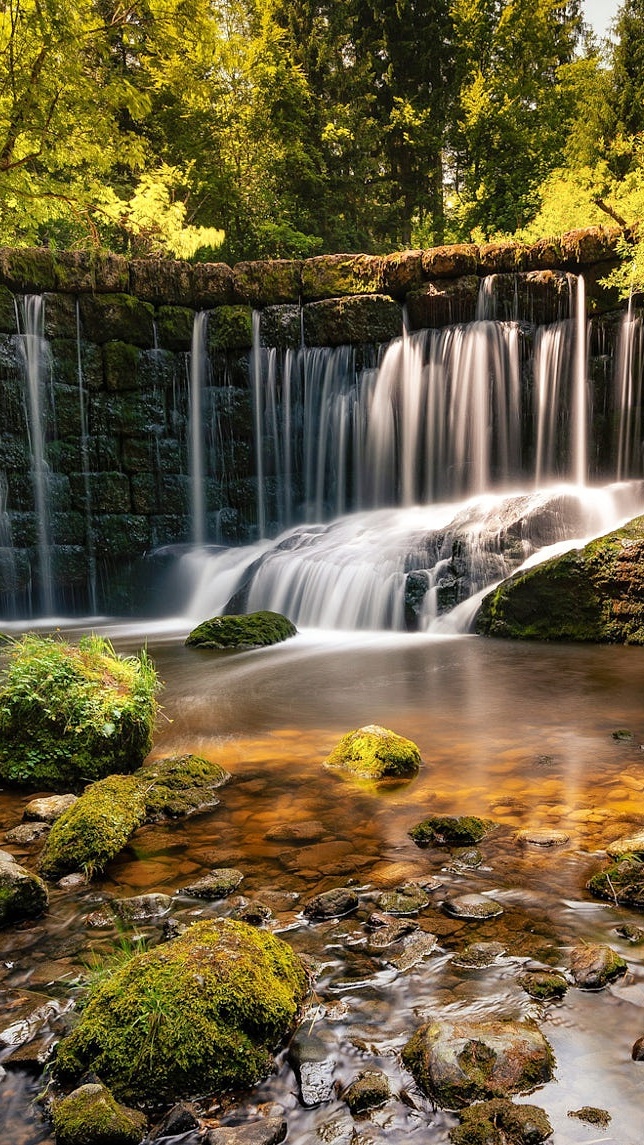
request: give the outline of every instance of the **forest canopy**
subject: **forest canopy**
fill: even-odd
[[[581,0],[131,0],[0,0],[0,244],[109,249],[139,255],[226,260],[299,256],[338,251],[376,252],[452,241],[541,236],[599,222],[633,227],[644,214],[644,0],[623,0],[608,44],[598,44],[584,23]],[[644,280],[644,256],[635,243],[625,276]]]

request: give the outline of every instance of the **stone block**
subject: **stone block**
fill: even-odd
[[[232,303],[235,298],[233,271],[226,263],[196,263],[191,266],[192,290],[191,304],[197,309],[207,309]]]
[[[176,381],[186,381],[186,358],[185,354],[162,349],[154,349],[150,350],[141,350],[137,369],[140,389],[162,388],[166,389],[173,386]]]
[[[166,472],[182,473],[186,473],[188,469],[188,451],[186,443],[172,438],[165,438],[156,443],[156,454],[159,466]]]
[[[92,435],[105,434],[108,438],[120,433],[126,436],[161,436],[165,433],[166,423],[164,402],[162,396],[152,392],[136,393],[130,392],[124,393],[97,394],[90,408],[89,428]]]
[[[335,346],[349,344],[383,343],[402,334],[402,310],[397,302],[385,295],[358,295],[346,298],[335,298],[308,304],[304,308],[304,336],[306,345]]]
[[[100,252],[94,258],[94,269],[95,291],[99,293],[123,293],[129,290],[129,264],[127,259],[123,256],[109,252]]]
[[[131,510],[130,480],[127,475],[117,472],[108,473],[72,474],[69,479],[74,505],[78,508],[82,508],[85,504],[87,483],[89,485],[92,513],[119,513],[128,514]]]
[[[56,472],[68,475],[79,471],[82,467],[82,456],[80,438],[67,440],[58,439],[49,443],[47,451],[49,464]]]
[[[2,247],[0,251],[0,283],[19,293],[42,293],[55,288],[53,253],[47,248],[14,248]]]
[[[113,341],[103,344],[103,374],[106,388],[113,392],[138,389],[139,381],[139,363],[140,351],[136,346],[118,341]]]
[[[53,257],[54,281],[56,290],[73,294],[93,292],[95,285],[95,277],[94,256],[88,251],[56,251]]]
[[[95,541],[97,550],[103,556],[120,558],[138,556],[150,547],[151,533],[147,516],[117,513],[117,514],[95,515],[94,520]]]
[[[86,582],[88,570],[86,549],[81,545],[56,545],[52,550],[52,573],[59,587],[84,586]]]
[[[191,350],[192,335],[194,323],[194,311],[183,306],[169,305],[161,305],[157,313],[157,331],[158,345],[164,349],[174,351],[187,351]]]
[[[619,306],[620,302],[620,293],[616,287],[608,287],[603,284],[603,280],[610,274],[611,270],[619,266],[619,260],[603,261],[590,266],[584,266],[581,271],[586,285],[586,303],[589,316],[595,316],[609,311]]]
[[[250,307],[241,305],[233,306],[218,306],[211,312],[208,328],[208,341],[209,353],[237,349],[250,349],[252,345],[252,313]]]
[[[44,330],[46,339],[77,339],[77,316],[76,299],[71,294],[53,293],[44,294]]]
[[[527,248],[513,241],[485,243],[479,247],[478,268],[478,273],[484,275],[488,274],[509,273],[525,269],[527,260]]]
[[[154,309],[150,304],[126,294],[105,294],[103,295],[82,295],[80,300],[81,326],[83,337],[92,342],[100,344],[110,341],[121,341],[142,347],[151,348],[154,344]]]
[[[275,304],[299,301],[301,289],[301,274],[302,262],[298,260],[273,259],[271,260],[239,262],[233,269],[233,279],[236,298],[257,308]]]
[[[54,544],[63,546],[72,545],[84,546],[86,539],[86,521],[85,516],[81,511],[69,510],[65,512],[54,512],[51,517],[51,537]]]
[[[417,289],[422,284],[423,274],[422,252],[418,250],[410,250],[408,251],[396,252],[382,257],[382,292],[388,294],[397,299],[403,299],[410,290]]]
[[[180,515],[187,514],[190,507],[191,493],[190,478],[186,475],[168,474],[161,471],[159,475],[159,507],[171,515]]]
[[[557,269],[562,266],[562,255],[560,239],[553,237],[541,239],[527,248],[525,254],[525,264],[526,270]]]
[[[186,543],[191,540],[191,529],[190,522],[187,516],[173,516],[165,514],[152,516],[149,520],[151,530],[152,546],[157,547],[162,545]]]
[[[595,226],[567,232],[560,237],[561,256],[564,263],[573,266],[590,266],[594,264],[615,259],[619,241],[622,237],[623,233],[619,227]]]
[[[133,475],[131,479],[132,501],[132,508],[134,513],[147,515],[157,512],[166,507],[164,503],[160,504],[158,484],[153,474],[149,473],[138,473]]]
[[[407,298],[407,308],[411,329],[438,328],[454,323],[471,321],[475,318],[479,284],[478,276],[470,275],[454,280],[442,280],[429,283],[419,291],[411,292]]]
[[[297,349],[301,345],[302,335],[302,312],[299,305],[286,304],[286,305],[269,305],[262,311],[260,325],[260,335],[262,344],[269,347]]]
[[[14,296],[6,286],[0,286],[0,333],[17,334],[16,304]]]
[[[349,295],[380,294],[383,289],[383,261],[381,256],[344,254],[318,256],[304,261],[302,265],[302,297],[306,302]]]
[[[122,443],[122,455],[123,469],[129,473],[150,473],[153,467],[154,444],[149,438],[125,437]]]
[[[26,441],[13,435],[4,434],[0,436],[0,471],[28,471],[30,466],[30,454]]]
[[[422,268],[425,275],[429,278],[454,278],[477,273],[479,251],[476,244],[456,244],[444,245],[422,251]]]
[[[81,417],[79,391],[78,386],[72,386],[54,382],[52,388],[57,436],[64,438],[73,437],[79,437],[81,433]]]
[[[172,259],[147,258],[131,260],[129,265],[130,277],[130,291],[140,299],[157,304],[162,303],[187,306],[191,303],[193,290],[192,277],[192,265],[186,262]]]

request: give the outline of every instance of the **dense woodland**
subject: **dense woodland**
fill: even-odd
[[[583,22],[581,0],[132,0],[0,0],[0,244],[46,244],[56,248],[100,247],[142,255],[234,261],[247,258],[304,256],[333,251],[378,251],[511,235],[528,239],[598,222],[632,226],[644,217],[644,0],[623,0],[610,41],[600,45]],[[636,242],[622,280],[644,282],[644,255]]]

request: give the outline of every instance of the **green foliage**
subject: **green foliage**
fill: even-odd
[[[216,617],[202,623],[192,630],[186,640],[186,645],[221,650],[234,648],[239,649],[247,649],[271,645],[286,640],[298,632],[292,622],[280,614],[268,611],[261,611],[245,615],[235,615]]]
[[[270,1070],[273,1049],[292,1028],[308,987],[302,964],[288,945],[278,938],[238,921],[198,922],[177,939],[131,958],[100,983],[91,993],[77,1026],[60,1044],[54,1072],[62,1082],[73,1081],[89,1069],[97,1072],[122,1100],[157,1101],[161,1093],[166,1101],[205,1092],[215,1093],[252,1084]]]
[[[126,657],[117,655],[108,640],[94,635],[83,637],[77,646],[53,638],[27,635],[13,645],[0,687],[0,776],[7,783],[39,789],[76,790],[93,779],[115,771],[130,771],[139,765],[150,748],[157,707],[156,694],[160,686],[154,667],[146,652]]]

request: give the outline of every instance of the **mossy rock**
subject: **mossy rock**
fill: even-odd
[[[62,1083],[76,1080],[87,1070],[95,1071],[121,1100],[168,1102],[200,1093],[214,1094],[251,1085],[268,1074],[273,1064],[273,1051],[293,1028],[307,992],[307,977],[299,958],[283,940],[244,923],[227,920],[197,922],[178,938],[144,953],[136,954],[95,988],[73,1032],[60,1044],[54,1072]]]
[[[0,856],[0,927],[29,918],[40,917],[48,908],[48,891],[42,880],[10,857],[5,858]]]
[[[185,642],[187,646],[209,648],[218,650],[233,649],[249,649],[266,646],[281,642],[295,635],[298,629],[283,615],[269,611],[260,611],[244,615],[231,615],[215,617],[202,623],[192,630]]]
[[[539,1107],[528,1104],[518,1106],[506,1099],[493,1099],[489,1101],[477,1103],[458,1113],[460,1124],[449,1132],[450,1141],[455,1145],[538,1145],[552,1135],[553,1130],[545,1111]]]
[[[187,816],[199,811],[208,809],[219,804],[214,792],[230,781],[231,775],[219,764],[193,754],[181,756],[165,758],[146,765],[136,772],[135,776],[143,786],[147,822]]]
[[[127,294],[80,295],[79,304],[83,334],[88,341],[100,344],[109,341],[115,340],[146,348],[152,348],[154,344],[154,310],[151,304]]]
[[[0,688],[0,778],[5,784],[40,790],[77,791],[89,781],[116,772],[130,772],[140,765],[150,748],[157,709],[156,694],[160,686],[155,669],[145,651],[136,656],[118,656],[108,641],[96,636],[84,637],[77,646],[53,638],[26,635],[12,647]]]
[[[492,821],[474,816],[456,816],[430,816],[418,824],[409,831],[409,835],[419,847],[436,846],[467,846],[477,843],[493,830],[495,825]]]
[[[97,1083],[86,1083],[65,1097],[53,1102],[51,1113],[57,1145],[138,1145],[147,1130],[147,1119],[142,1113],[121,1105],[104,1085]]]
[[[517,980],[520,986],[532,997],[539,1000],[557,999],[563,997],[568,989],[568,982],[562,974],[551,971],[529,971],[520,975]]]
[[[361,728],[353,730],[345,734],[325,761],[326,766],[343,770],[362,778],[374,779],[411,778],[417,774],[421,763],[419,748],[411,741],[379,725],[368,725]]]
[[[644,862],[641,855],[625,854],[620,857],[618,861],[602,871],[592,876],[586,885],[588,890],[595,896],[612,902],[644,909]]]
[[[571,551],[535,567],[515,574],[484,598],[477,620],[477,631],[484,635],[509,638],[640,644],[644,644],[644,517],[638,517],[619,529],[591,542],[582,549]]]
[[[356,254],[334,254],[317,256],[304,261],[302,265],[302,294],[305,301],[309,301],[351,295],[377,294],[383,290],[383,259],[379,256]]]
[[[208,328],[208,343],[210,352],[216,353],[223,351],[238,349],[250,349],[252,345],[252,312],[249,306],[238,305],[236,306],[218,306],[211,312]]]
[[[304,339],[307,346],[325,346],[358,345],[386,342],[401,335],[403,326],[402,310],[398,302],[387,295],[377,294],[373,295],[362,294],[344,298],[333,298],[307,304],[303,310]]]
[[[233,279],[236,293],[241,300],[255,307],[262,307],[273,304],[295,302],[299,300],[301,289],[301,262],[296,260],[275,259],[237,263],[233,268]]]
[[[145,821],[146,809],[144,792],[141,783],[133,776],[114,775],[95,783],[53,824],[40,859],[40,871],[48,879],[55,880],[66,874],[82,870],[91,875],[103,870],[106,865],[125,845],[131,834]]]
[[[570,970],[576,986],[582,989],[593,990],[601,989],[626,973],[628,968],[626,961],[614,950],[610,946],[600,943],[588,943],[572,949],[570,953]]]

